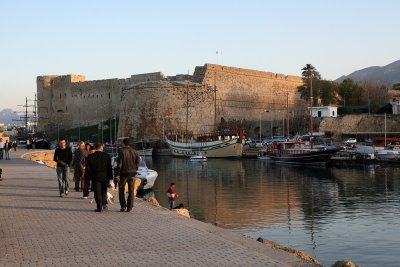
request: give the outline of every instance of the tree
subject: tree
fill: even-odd
[[[361,82],[360,86],[363,90],[363,94],[362,96],[363,102],[367,104],[368,105],[368,109],[371,113],[375,113],[379,109],[384,106],[389,102],[389,98],[388,87],[384,85],[380,85],[377,83],[371,81],[367,81],[362,83]]]
[[[322,80],[320,74],[313,65],[309,64],[305,64],[307,65],[302,69],[302,75],[303,85],[299,86],[298,90],[301,94],[301,98],[306,99],[304,100],[309,100],[310,96],[310,85],[312,79],[313,87],[313,106],[318,105],[318,99],[321,99],[322,105],[336,104],[337,100],[336,101],[337,87],[334,82],[326,80]]]
[[[353,80],[349,78],[344,80],[339,84],[338,89],[338,93],[341,99],[341,103],[343,107],[346,107],[346,105],[359,105],[363,104],[363,88],[353,81]]]
[[[335,82],[326,80],[321,80],[317,82],[318,96],[320,97],[321,101],[324,106],[337,103],[337,99],[336,99],[338,88],[337,84]]]

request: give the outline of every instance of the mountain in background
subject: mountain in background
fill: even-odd
[[[400,60],[399,60],[384,66],[380,67],[376,66],[365,68],[354,72],[346,76],[342,76],[335,81],[339,83],[348,78],[350,78],[355,81],[373,81],[379,84],[387,84],[391,87],[394,84],[400,82]]]
[[[9,124],[20,124],[20,122],[13,121],[13,119],[15,120],[19,120],[20,118],[21,117],[17,114],[11,109],[2,109],[4,110],[0,111],[0,123],[2,123],[6,125]]]

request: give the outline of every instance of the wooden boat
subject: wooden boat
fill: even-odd
[[[173,141],[167,138],[166,141],[171,151],[172,155],[182,157],[188,157],[195,156],[201,154],[208,158],[234,158],[242,156],[243,149],[243,145],[240,136],[220,136],[222,135],[214,137],[210,136],[208,138],[198,139],[192,139],[188,141],[179,142],[176,137],[176,141]]]
[[[325,164],[334,154],[340,150],[335,147],[325,147],[311,148],[292,142],[284,142],[279,144],[279,148],[270,151],[266,154],[270,159],[271,161],[292,164]]]

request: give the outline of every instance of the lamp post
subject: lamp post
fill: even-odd
[[[261,142],[262,137],[262,132],[261,121],[261,117],[263,112],[270,112],[267,110],[262,110],[259,115],[259,129],[260,129],[259,134],[260,144],[262,141]]]
[[[162,123],[163,122],[162,126],[163,124],[162,133],[163,133],[162,140],[166,139],[165,138],[165,119],[169,118],[169,116],[166,116],[161,119],[163,119]]]

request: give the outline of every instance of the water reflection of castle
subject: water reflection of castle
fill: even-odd
[[[346,201],[346,209],[353,209],[360,208],[360,204],[355,204],[348,200],[354,195],[364,194],[372,199],[376,193],[390,189],[399,191],[399,182],[393,181],[393,174],[388,179],[387,187],[383,186],[380,180],[384,170],[371,170],[310,168],[278,165],[252,160],[210,160],[205,164],[201,164],[190,162],[185,159],[170,158],[156,159],[155,164],[160,166],[159,176],[163,177],[156,185],[155,189],[157,197],[162,205],[166,206],[165,191],[171,180],[177,184],[177,190],[180,194],[179,201],[185,204],[196,219],[212,223],[229,229],[264,228],[274,224],[289,224],[299,221],[304,221],[307,228],[312,229],[329,222],[328,218],[333,217],[341,205]],[[370,183],[369,190],[365,183]],[[393,168],[388,172],[394,172]]]

